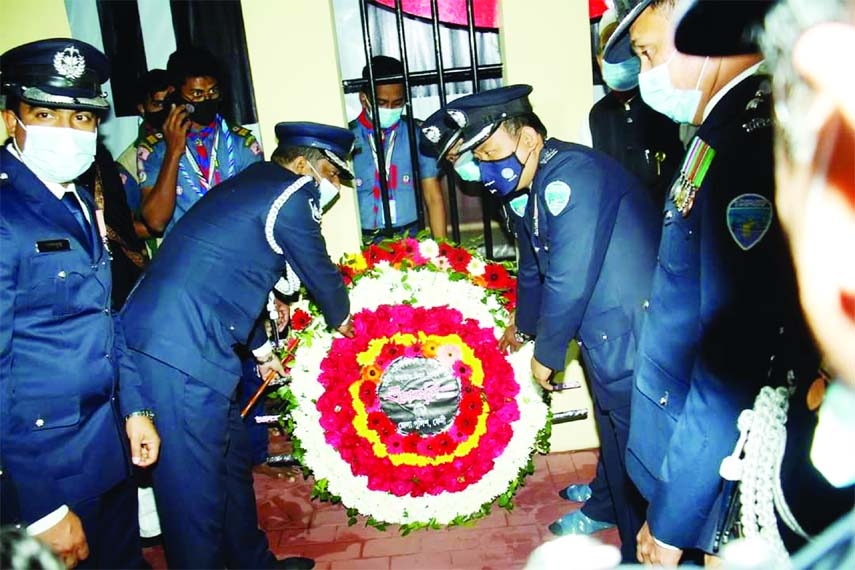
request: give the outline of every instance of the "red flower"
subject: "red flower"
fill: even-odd
[[[396,359],[404,355],[405,349],[403,346],[395,342],[387,342],[382,348],[377,360],[378,362],[382,362],[384,367]]]
[[[386,431],[387,435],[394,431],[395,427],[385,414],[378,411],[368,413],[368,427],[379,433]]]
[[[352,284],[355,273],[355,270],[351,267],[347,265],[338,265],[339,269],[342,274],[343,280],[345,285],[348,286]]]
[[[516,287],[511,287],[511,288],[502,293],[503,302],[504,306],[507,311],[512,313],[516,309],[517,303],[517,294]]]
[[[364,250],[363,255],[369,268],[373,267],[378,263],[382,261],[391,262],[393,257],[389,250],[379,245],[374,244],[369,246]]]
[[[477,426],[478,416],[470,411],[459,413],[455,421],[455,425],[461,433],[467,436],[471,436],[474,433]]]
[[[312,322],[312,318],[310,314],[305,311],[301,309],[296,309],[291,315],[291,326],[294,331],[300,331],[304,329]]]
[[[491,263],[486,265],[483,278],[485,283],[485,287],[489,289],[500,290],[505,290],[514,286],[514,279],[510,276],[505,268],[501,264]]]
[[[412,432],[408,434],[403,438],[402,446],[405,453],[418,453],[418,446],[421,438],[417,432]]]
[[[359,391],[359,397],[367,409],[372,409],[378,401],[376,384],[372,382],[362,382]]]
[[[464,248],[453,248],[447,256],[450,264],[454,270],[459,272],[468,273],[467,267],[473,256]]]

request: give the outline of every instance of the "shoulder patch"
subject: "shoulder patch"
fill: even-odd
[[[571,193],[571,189],[568,184],[560,180],[556,180],[548,184],[544,190],[544,197],[547,208],[552,215],[557,215],[561,213],[570,201]]]
[[[744,251],[750,250],[762,240],[771,226],[773,214],[773,208],[771,202],[764,196],[753,193],[746,193],[735,197],[728,205],[726,212],[726,221],[728,229],[735,242]]]
[[[524,194],[514,198],[508,202],[508,205],[514,214],[518,217],[523,217],[525,213],[526,208],[529,198],[529,194]]]

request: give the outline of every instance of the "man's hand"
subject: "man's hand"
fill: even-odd
[[[532,357],[531,364],[531,370],[534,378],[546,391],[552,391],[555,387],[551,384],[550,379],[553,373],[553,370],[540,363],[536,358]]]
[[[669,566],[677,566],[680,560],[682,553],[682,549],[671,549],[660,546],[655,540],[646,521],[637,535],[637,560],[642,563],[650,565]]]
[[[280,300],[274,295],[274,303],[278,315],[276,323],[278,332],[283,333],[290,321],[290,305]]]
[[[499,341],[499,347],[500,351],[505,352],[509,350],[512,352],[516,352],[524,344],[517,342],[515,337],[516,329],[515,324],[510,324],[505,330]]]
[[[183,153],[186,143],[186,134],[190,127],[190,122],[186,108],[182,105],[173,105],[166,119],[163,124],[162,129],[168,151],[176,153]]]
[[[337,328],[337,331],[347,338],[352,338],[355,333],[355,329],[352,320],[349,315],[345,322]]]
[[[159,454],[160,438],[151,418],[144,416],[130,416],[126,422],[126,432],[129,439],[132,459],[133,464],[139,467],[148,467],[156,462]]]
[[[266,380],[272,373],[280,377],[285,377],[286,375],[283,365],[279,358],[275,353],[271,352],[265,359],[257,360],[258,364],[257,369],[259,376],[262,380]]]
[[[76,567],[79,562],[89,557],[88,543],[80,519],[73,511],[69,510],[65,517],[58,523],[49,529],[35,536],[49,547],[62,561],[68,569]]]

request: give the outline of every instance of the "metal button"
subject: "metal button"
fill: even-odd
[[[4,180],[8,179],[8,177],[7,173],[3,172],[0,172],[0,180]]]
[[[669,393],[670,392],[666,391],[659,401],[660,406],[667,406],[669,398]]]
[[[603,334],[601,338],[602,338],[603,341],[606,341],[608,338],[607,334]]]
[[[105,308],[103,312],[105,313],[103,314],[110,315],[110,310],[109,308]]]
[[[642,307],[645,311],[646,310],[649,308],[650,304],[649,300],[644,300],[644,302],[642,303]]]
[[[231,325],[228,327],[230,331],[234,331],[235,329],[235,327]]]
[[[60,279],[64,279],[68,276],[67,275],[66,271],[62,270],[58,272],[57,277]]]
[[[106,353],[104,356],[104,358],[109,360],[110,359],[112,358],[111,355],[112,354]]]
[[[673,212],[671,210],[667,210],[665,214],[665,218],[666,220],[670,220],[673,216]]]
[[[45,420],[42,418],[38,418],[35,422],[35,426],[40,428],[44,426],[45,424]]]

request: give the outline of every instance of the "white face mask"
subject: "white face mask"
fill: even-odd
[[[481,180],[481,175],[480,168],[474,157],[473,152],[470,150],[462,154],[454,163],[454,169],[461,178],[463,180],[469,182],[476,182]]]
[[[16,117],[20,127],[27,133],[23,151],[14,143],[24,164],[43,181],[58,183],[66,183],[72,181],[87,170],[94,161],[97,142],[97,133],[64,127],[51,127],[35,125],[26,126]]]
[[[810,454],[812,463],[833,486],[841,488],[855,484],[855,455],[851,451],[852,442],[855,438],[855,419],[852,414],[855,409],[855,389],[848,387],[840,381],[835,381],[827,389],[819,414],[819,420],[815,432]]]
[[[320,195],[320,208],[325,211],[330,203],[336,199],[339,194],[339,189],[331,182],[327,179],[321,176],[321,175],[307,159],[307,163],[313,172],[318,178],[318,184]]]
[[[678,123],[687,124],[693,121],[698,109],[703,94],[699,88],[709,58],[706,58],[697,81],[695,89],[676,89],[671,80],[669,69],[669,65],[676,53],[676,49],[666,62],[638,75],[638,83],[642,99],[652,108]]]
[[[403,116],[404,107],[390,108],[381,107],[378,109],[379,117],[379,126],[384,129],[390,128],[399,122]],[[373,121],[373,115],[370,105],[366,109],[366,113],[369,119]]]

